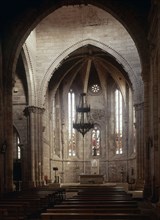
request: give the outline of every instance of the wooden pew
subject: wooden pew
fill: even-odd
[[[69,198],[63,201],[87,201],[91,200],[90,201],[94,199],[94,200],[99,201],[99,200],[104,201],[111,200],[109,201],[115,200],[126,201],[130,201],[133,199],[129,196],[113,195],[107,196],[109,195],[105,196],[95,195],[97,196],[75,196],[71,198]]]
[[[91,214],[96,212],[100,214],[100,217],[98,217],[98,220],[101,216],[102,218],[101,213],[105,213],[107,215],[107,219],[111,217],[113,219],[117,217],[114,217],[115,213],[120,214],[129,214],[128,218],[130,219],[130,216],[132,214],[134,215],[134,219],[132,216],[131,219],[137,220],[138,219],[142,219],[138,216],[134,214],[140,214],[140,209],[139,211],[137,203],[132,204],[131,206],[127,204],[110,204],[110,203],[106,205],[105,203],[103,204],[96,203],[94,204],[86,204],[88,205],[81,203],[83,204],[73,205],[67,204],[69,205],[61,205],[63,204],[57,205],[55,206],[52,211],[54,212],[61,213],[73,213],[71,214],[78,213],[86,213],[86,212]],[[50,218],[53,219],[58,217],[55,216]],[[51,213],[51,210],[48,210],[46,211]],[[112,216],[108,216],[108,214],[111,214],[112,212]],[[148,218],[149,217],[145,218],[141,218],[147,220]],[[126,215],[122,217],[126,219]],[[81,216],[82,218],[83,220],[84,216]],[[88,213],[87,216],[88,218]],[[70,215],[69,218],[70,220]],[[75,217],[74,219],[76,219]],[[104,220],[104,217],[103,218]]]
[[[103,204],[96,203],[92,204],[94,203],[90,204],[92,203],[85,204],[81,203],[83,204],[62,204],[56,205],[53,207],[57,209],[70,208],[82,209],[85,208],[94,208],[92,209],[98,208],[102,208],[100,207],[105,208],[136,208],[134,209],[138,208],[138,204],[136,203],[132,204],[128,204],[116,203],[117,204],[113,203]]]
[[[2,209],[6,209],[7,211],[7,216],[17,217],[17,219],[21,217],[22,219],[22,217],[24,218],[28,215],[28,211],[30,211],[26,209],[29,208],[25,206],[28,205],[28,204],[12,202],[5,202],[1,204],[0,203],[0,208]]]
[[[5,208],[1,208],[0,206],[0,216],[4,216],[8,214],[7,209]]]
[[[75,208],[67,207],[65,208],[60,208],[62,209],[57,208],[47,209],[46,212],[51,213],[58,213],[62,212],[73,213],[77,212],[80,213],[78,212],[89,213],[139,213],[140,215],[141,211],[141,210],[137,208],[136,209],[134,208],[118,207],[119,208],[115,207],[111,207],[113,208],[108,207],[104,208],[99,207],[91,208],[93,207],[88,208],[84,207],[86,208]]]
[[[17,218],[18,217],[12,216],[6,216],[1,219],[2,220],[28,220],[24,217],[21,217],[21,216]]]
[[[102,196],[111,195],[119,195],[123,196],[130,195],[131,197],[131,194],[124,192],[117,192],[119,193],[115,192],[111,192],[101,191],[100,192],[94,191],[87,191],[85,192],[77,191],[77,195],[80,196],[91,196],[98,195]]]
[[[65,212],[61,213],[62,212],[58,213],[42,213],[41,216],[41,220],[60,220],[64,219],[67,220],[72,219],[76,220],[79,219],[83,220],[85,219],[89,220],[90,219],[104,219],[108,220],[112,219],[116,219],[121,220],[119,219],[136,220],[149,220],[150,218],[146,215],[139,214],[133,213],[85,213],[81,212],[77,213],[69,213]]]
[[[123,192],[125,191],[123,187],[117,187],[117,186],[115,187],[111,186],[113,187],[107,186],[102,186],[104,185],[98,186],[91,185],[93,186],[89,185],[91,186],[81,186],[79,187],[75,186],[74,189],[78,189],[82,191],[90,191],[88,190],[93,191],[93,190],[96,191],[101,191],[116,192]],[[72,188],[73,190],[73,187]]]
[[[76,207],[80,206],[78,207],[88,206],[86,207],[93,206],[102,206],[102,205],[106,207],[106,206],[110,207],[117,206],[122,207],[127,205],[128,208],[128,206],[133,207],[137,207],[137,202],[132,200],[132,197],[122,190],[122,188],[116,188],[112,187],[106,188],[107,187],[102,187],[102,189],[99,187],[87,187],[84,189],[79,189],[78,193],[79,191],[83,192],[83,194],[77,194],[77,195],[67,199],[62,202],[60,206],[62,207],[69,206]],[[106,191],[110,193],[106,195]],[[119,192],[123,192],[123,194],[119,194]],[[94,193],[97,192],[96,194]],[[111,193],[114,192],[113,194]]]
[[[8,208],[13,206],[18,207],[19,207],[19,213],[22,209],[24,211],[22,211],[26,217],[26,215],[31,215],[31,214],[41,210],[41,204],[40,199],[30,198],[17,198],[15,199],[11,198],[13,199],[9,199],[1,201],[0,202],[0,207],[2,207],[2,205],[8,206]],[[9,214],[11,211],[10,209]]]
[[[16,192],[4,193],[0,195],[0,209],[4,209],[7,210],[7,216],[5,216],[5,218],[10,219],[25,219],[34,215],[43,211],[47,208],[56,204],[56,201],[61,202],[65,196],[65,190],[63,189],[56,189],[56,190],[49,188],[44,188],[42,187],[38,189],[37,188],[30,190],[23,191],[19,192]],[[1,217],[0,217],[1,220],[3,218]],[[2,211],[1,214],[2,216]]]
[[[26,194],[28,195],[24,195],[19,193],[18,194],[12,193],[14,194],[8,194],[1,196],[0,204],[0,208],[5,208],[7,211],[7,217],[4,217],[8,219],[12,217],[13,217],[16,219],[25,219],[26,217],[31,215],[39,210],[42,211],[44,211],[44,209],[42,210],[42,205],[44,205],[44,198],[40,198],[38,195],[38,197],[32,194],[33,195]],[[47,206],[44,207],[47,208]]]
[[[64,219],[67,220],[72,219],[76,220],[81,219],[85,220],[96,219],[104,219],[109,220],[113,219],[122,220],[150,220],[149,216],[145,215],[141,213],[139,208],[137,202],[132,200],[132,197],[125,192],[121,189],[115,189],[110,188],[110,189],[104,187],[103,189],[94,187],[92,188],[86,188],[77,190],[77,195],[72,198],[63,200],[60,205],[55,205],[53,209],[47,209],[46,212],[41,214],[41,220],[60,220]]]
[[[91,203],[93,204],[89,203],[91,204],[85,204],[81,203],[83,204],[63,204],[55,205],[54,208],[58,209],[69,208],[78,209],[82,209],[93,208],[91,209],[100,208],[105,208],[103,209],[112,208],[133,208],[137,209],[138,208],[138,204],[137,203],[131,204],[125,204],[119,203],[113,204],[115,203],[104,204],[106,203],[102,204],[94,203],[95,204]]]
[[[123,200],[98,200],[100,201],[92,200],[87,200],[89,201],[85,200],[75,200],[77,201],[73,200],[64,200],[61,204],[71,205],[72,203],[72,205],[75,204],[73,205],[78,204],[76,205],[83,204],[87,204],[85,205],[90,204],[122,204],[120,205],[125,204],[129,204],[133,205],[138,203],[135,201],[129,200],[131,201]]]
[[[79,190],[77,191],[77,195],[82,196],[88,196],[101,195],[99,196],[114,195],[126,196],[130,196],[132,195],[124,191],[119,191],[111,190],[111,191],[107,189],[99,190],[101,189],[96,190],[98,189],[92,190],[94,189],[90,190],[92,189],[87,189],[83,190]]]

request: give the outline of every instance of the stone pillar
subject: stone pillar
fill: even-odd
[[[149,93],[150,89],[150,85],[148,81],[145,81],[144,84],[144,95],[145,93],[144,102],[144,158],[143,156],[144,162],[144,177],[145,181],[144,188],[144,198],[149,198],[151,195],[151,175],[150,158],[150,151],[149,146],[150,130],[151,130],[150,127],[151,122],[150,121],[150,117],[149,117],[151,113],[150,110],[150,103],[149,105],[150,99]]]
[[[160,191],[158,194],[158,189],[160,189],[160,175],[159,171],[160,165],[160,144],[160,103],[160,70],[159,66],[160,58],[160,52],[159,54],[160,49],[159,44],[160,46],[160,33],[159,29],[160,21],[159,17],[160,9],[160,3],[158,0],[154,0],[152,3],[152,10],[151,10],[149,19],[150,27],[148,37],[150,45],[150,95],[150,136],[148,139],[148,150],[150,155],[150,159],[149,163],[151,168],[150,167],[151,189],[151,202],[156,203],[160,197]]]
[[[3,141],[3,94],[2,90],[3,86],[2,71],[2,55],[1,40],[0,43],[0,89],[1,87],[0,92],[0,122],[1,120],[0,127],[0,148],[1,150],[1,148]],[[3,190],[3,185],[4,187],[3,180],[4,182],[3,177],[3,155],[1,151],[0,149],[0,151],[1,152],[0,155],[0,192],[4,191]]]
[[[160,88],[158,88],[159,86],[158,80],[154,79],[156,78],[158,79],[157,71],[155,70],[153,82],[152,91],[153,99],[152,97],[153,102],[153,106],[152,107],[153,111],[152,120],[153,126],[152,124],[153,131],[152,129],[153,134],[153,138],[151,137],[149,142],[148,143],[148,150],[150,154],[151,159],[150,157],[151,170],[150,174],[152,183],[152,195],[151,200],[153,203],[158,201],[158,193],[159,175],[160,177],[158,166],[159,168],[159,151],[160,149],[157,148],[159,148],[158,143],[160,139],[159,131],[160,131],[159,123],[158,121],[160,120],[159,115],[158,113],[159,109],[158,97],[160,92],[159,90]]]
[[[156,28],[158,37],[157,38],[157,46],[156,44],[157,52],[157,59],[156,66],[157,64],[158,81],[158,104],[159,102],[158,109],[158,122],[157,120],[158,126],[158,132],[159,130],[158,134],[159,134],[157,146],[157,151],[158,149],[157,156],[156,173],[157,177],[157,181],[156,182],[157,186],[159,193],[158,191],[159,201],[159,205],[160,203],[160,171],[159,173],[160,167],[160,28]],[[160,1],[156,0],[157,5],[155,6],[157,9],[157,18],[158,16],[157,23],[157,27],[160,27]],[[157,168],[158,166],[158,170]]]
[[[13,131],[12,110],[12,79],[11,74],[7,74],[5,68],[3,68],[2,73],[0,77],[0,89],[1,87],[0,94],[0,122],[0,156],[1,164],[0,162],[1,168],[0,167],[1,174],[0,179],[1,185],[1,191],[13,191],[13,139]]]
[[[27,128],[28,126],[28,146],[29,154],[28,152],[29,158],[27,159],[29,159],[28,163],[30,163],[29,172],[30,172],[29,179],[29,187],[32,187],[41,185],[43,180],[43,147],[42,136],[43,132],[42,121],[42,115],[44,111],[44,108],[41,108],[33,106],[27,106],[24,111],[27,118],[28,123]]]
[[[6,191],[12,191],[13,189],[13,128],[12,109],[12,79],[11,81],[7,83],[7,88],[5,88],[4,103],[4,142],[3,141],[4,147],[6,143],[6,151],[4,154],[4,168],[5,172],[4,174]]]
[[[138,103],[140,104],[135,104],[135,109],[136,125],[136,136],[137,150],[136,148],[137,156],[137,181],[140,185],[140,183],[144,183],[144,143],[143,126],[144,126],[143,119],[144,103]]]

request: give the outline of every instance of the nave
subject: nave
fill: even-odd
[[[134,198],[131,190],[126,192],[124,188],[119,186],[110,186],[94,184],[82,184],[78,185],[73,185],[61,186],[60,188],[56,188],[49,186],[45,186],[26,191],[6,193],[1,194],[0,203],[0,220],[50,220],[54,219],[59,220],[63,219],[67,220],[72,219],[76,220],[79,219],[105,219],[109,220],[113,219],[124,220],[158,220],[159,218],[158,210],[153,205],[146,201],[142,198]]]

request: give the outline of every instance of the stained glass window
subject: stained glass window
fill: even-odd
[[[116,154],[122,154],[122,96],[121,92],[117,89],[116,88],[115,95],[115,140],[116,150]]]
[[[98,84],[94,84],[94,86],[93,84],[91,88],[93,93],[98,93],[100,89],[99,85]]]
[[[133,109],[133,151],[135,154],[136,150],[136,121],[135,110],[135,106]]]
[[[21,159],[21,153],[20,140],[18,136],[17,137],[17,159]]]
[[[75,119],[75,95],[71,89],[70,92],[68,94],[68,130],[69,146],[68,155],[71,156],[76,156],[76,150],[75,133],[75,129],[73,129],[73,122]]]
[[[91,133],[91,137],[92,149],[92,156],[99,156],[100,154],[100,129],[98,125],[95,125],[94,128]]]

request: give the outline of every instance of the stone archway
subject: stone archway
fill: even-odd
[[[17,10],[20,15],[19,19],[15,16],[13,11],[13,19],[10,20],[10,26],[7,27],[7,21],[4,25],[2,40],[2,46],[3,50],[2,52],[2,56],[5,61],[2,66],[3,78],[1,82],[3,82],[4,86],[2,86],[3,90],[3,97],[5,97],[1,106],[3,110],[3,114],[2,123],[2,129],[6,132],[1,135],[3,140],[7,139],[9,149],[7,153],[7,158],[8,164],[6,169],[8,174],[7,181],[7,189],[10,190],[12,189],[12,167],[11,163],[12,159],[12,131],[11,133],[12,123],[12,76],[15,72],[17,61],[22,45],[32,29],[36,26],[41,19],[62,5],[67,3],[65,1],[61,1],[61,2],[55,5],[51,5],[48,3],[43,2],[40,6],[38,2],[33,5],[31,4],[26,11],[21,5]],[[136,19],[135,21],[132,16],[130,21],[133,20],[132,24],[134,25],[133,30],[133,35],[137,42],[139,46],[138,48],[142,48],[140,52],[144,51],[144,55],[147,48],[145,38],[145,34],[137,24]],[[118,7],[119,5],[114,4],[115,12],[110,0],[105,6],[103,3],[97,3],[97,1],[94,1],[95,5],[101,5],[106,10],[108,6],[111,12],[117,13],[117,17],[121,17],[120,16],[123,11],[123,6],[120,11]],[[142,55],[141,58],[145,60],[148,58]],[[67,4],[74,3],[74,1],[68,1]],[[121,19],[124,23],[125,19],[122,15]],[[125,21],[129,23],[128,17]],[[136,39],[136,32],[138,30],[138,34]],[[143,40],[143,43],[140,39],[140,35]],[[37,7],[40,11],[38,13]],[[91,1],[86,1],[89,3]],[[81,1],[78,2],[81,4]]]

